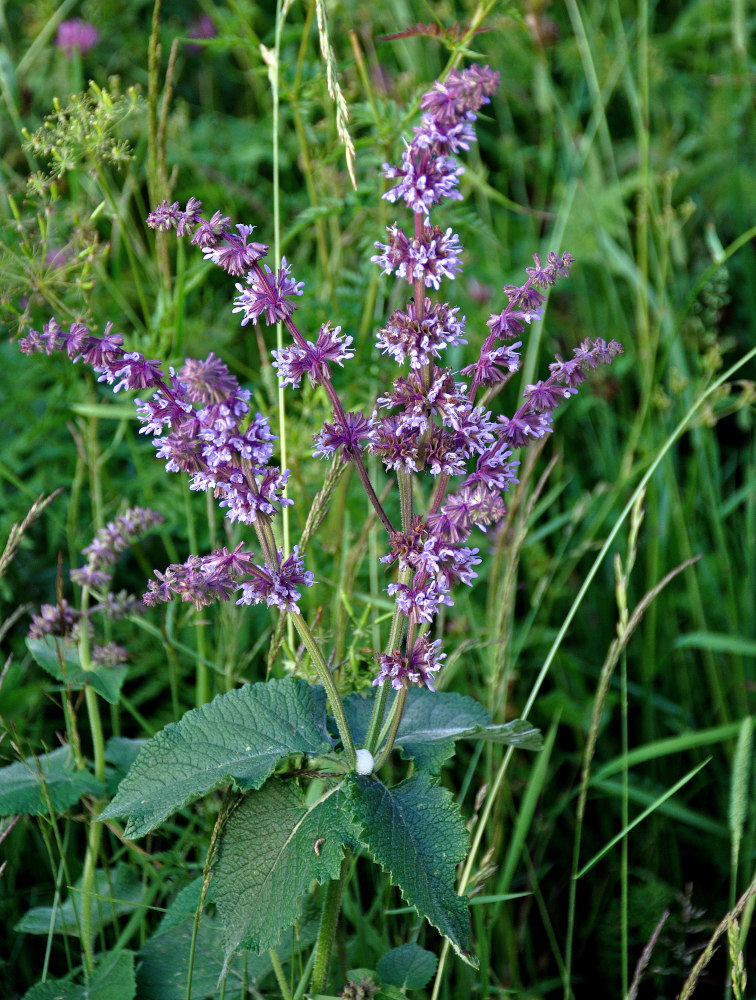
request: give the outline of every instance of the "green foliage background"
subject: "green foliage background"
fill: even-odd
[[[50,316],[123,330],[127,345],[174,364],[215,351],[253,393],[255,405],[277,422],[277,393],[268,358],[275,333],[239,327],[230,312],[233,283],[189,248],[156,239],[143,222],[156,197],[199,198],[273,243],[276,220],[274,138],[278,145],[280,248],[307,286],[296,319],[310,337],[326,319],[355,336],[359,358],[336,377],[346,407],[367,409],[396,372],[373,348],[374,331],[405,294],[368,262],[374,242],[403,211],[382,201],[381,162],[396,159],[417,115],[419,96],[461,53],[452,25],[481,24],[463,59],[488,63],[502,74],[501,90],[482,116],[462,184],[465,200],[437,212],[465,246],[464,272],[441,290],[466,315],[470,347],[451,353],[455,370],[471,361],[489,314],[504,308],[503,284],[519,284],[533,252],[570,251],[578,264],[551,297],[543,327],[528,332],[522,385],[542,377],[555,351],[565,356],[587,336],[619,339],[626,353],[559,412],[555,434],[524,471],[505,526],[481,540],[480,578],[440,622],[448,658],[443,686],[478,697],[499,723],[523,713],[547,735],[542,755],[516,754],[482,838],[473,932],[480,974],[448,959],[441,988],[444,995],[553,997],[595,989],[620,998],[664,909],[670,911],[638,995],[676,996],[704,942],[754,877],[753,759],[749,740],[756,652],[756,488],[753,360],[712,388],[756,343],[753,16],[743,1],[527,3],[393,2],[328,4],[330,38],[355,148],[356,190],[351,187],[318,41],[314,2],[292,4],[280,37],[280,115],[275,119],[265,54],[275,47],[275,7],[247,2],[162,5],[158,74],[148,66],[149,4],[35,2],[1,8],[0,261],[5,336],[0,344],[1,541],[43,491],[65,490],[27,532],[0,584],[6,666],[0,696],[5,763],[57,746],[62,697],[31,659],[23,643],[29,613],[54,597],[98,525],[134,502],[161,510],[168,521],[120,564],[116,583],[140,593],[153,569],[228,541],[222,518],[154,460],[129,405],[62,357],[22,359],[13,340]],[[209,662],[213,692],[265,678],[275,622],[266,610],[227,606],[198,616],[182,604],[125,627],[132,662],[107,735],[147,737],[194,705],[197,662]],[[383,538],[369,523],[358,484],[346,476],[307,560],[319,581],[303,602],[349,688],[369,685],[384,613]],[[67,886],[78,878],[84,840],[81,806],[57,823],[23,818],[7,836],[0,892],[0,980],[18,997],[39,978],[36,937],[12,930],[31,906],[50,903],[62,858]],[[153,841],[143,858],[112,837],[104,863],[127,860],[148,887],[149,908],[129,925],[131,938],[103,928],[103,944],[137,950],[174,893],[198,870],[218,806],[210,799]],[[62,107],[91,80],[115,94],[138,89],[136,107],[107,126],[132,152],[120,165],[123,149],[66,132],[66,168],[57,183],[26,187],[30,172],[50,170],[50,159],[22,148],[21,129],[36,130],[59,96]],[[394,892],[361,866],[344,903],[343,963],[371,968],[381,951],[412,939],[438,951],[439,936],[415,924]],[[329,416],[324,397],[307,387],[286,397],[295,540],[326,468],[308,455],[311,436]],[[505,753],[496,746],[462,750],[444,779],[472,818]],[[558,634],[603,544],[639,483],[685,418],[688,424],[648,479],[641,523],[625,518],[563,638]],[[52,46],[57,20],[75,15],[97,23],[101,42],[81,59],[68,60]],[[188,23],[205,11],[219,32],[196,52],[187,46]],[[698,990],[722,996],[727,948],[721,947]],[[698,556],[659,593],[636,624],[632,611],[674,568]],[[50,947],[50,972],[63,976],[72,956],[57,936]],[[650,805],[650,813],[579,878],[572,878]],[[276,673],[308,665],[285,638]],[[516,406],[515,384],[490,405],[504,414]],[[386,40],[422,22],[448,30]],[[638,627],[611,659],[612,643],[629,620]],[[178,40],[169,88],[165,78],[173,39]],[[744,944],[752,911],[746,906],[740,924]],[[706,762],[673,796],[664,794]]]

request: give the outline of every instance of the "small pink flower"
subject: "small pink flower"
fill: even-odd
[[[99,40],[100,34],[97,28],[88,22],[78,18],[64,21],[59,24],[56,37],[55,46],[66,55],[69,59],[73,58],[74,52],[77,48],[82,56],[93,48]]]

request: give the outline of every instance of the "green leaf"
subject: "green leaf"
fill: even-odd
[[[391,789],[375,778],[349,774],[347,787],[354,818],[361,828],[361,839],[371,857],[389,875],[391,883],[399,887],[406,901],[448,938],[458,955],[470,965],[477,967],[477,961],[469,949],[469,907],[467,899],[455,892],[455,867],[467,854],[468,836],[460,812],[450,793],[435,782],[425,771],[416,774]]]
[[[164,930],[162,922],[157,934],[148,940],[139,952],[139,966],[137,974],[139,1000],[186,1000],[186,982],[192,943],[193,921],[190,917]],[[201,1000],[218,995],[218,983],[224,971],[224,933],[221,922],[204,914],[200,923],[194,954],[191,1000]],[[253,981],[258,987],[261,980],[272,968],[271,955],[267,952],[260,956],[236,956],[229,964],[226,982],[226,996],[239,996],[246,981]],[[299,955],[301,950],[309,947],[317,936],[318,922],[314,914],[302,923],[294,941],[289,934],[285,934],[278,952],[282,960],[292,954]]]
[[[277,946],[283,931],[294,924],[299,914],[299,900],[315,878],[321,883],[339,877],[344,843],[353,841],[354,833],[344,807],[344,796],[340,787],[328,790],[316,802],[306,805],[299,789],[293,782],[271,778],[260,791],[248,794],[230,816],[225,827],[213,878],[214,897],[225,931],[225,949],[226,961],[240,945],[257,953]]]
[[[281,760],[294,753],[316,755],[331,749],[332,745],[326,731],[325,692],[297,678],[286,678],[248,686],[217,696],[211,703],[190,711],[177,723],[171,723],[144,744],[127,777],[123,780],[115,797],[99,818],[129,816],[124,835],[131,839],[147,834],[178,809],[220,786],[233,782],[240,790],[259,789]]]
[[[165,933],[188,918],[193,918],[198,907],[202,889],[202,878],[198,877],[182,888],[171,902],[161,920],[157,933]],[[209,886],[205,899],[206,903],[211,901],[211,894],[212,886]]]
[[[756,657],[756,641],[743,636],[721,633],[701,631],[681,635],[675,640],[674,648],[691,648],[708,650],[714,652],[720,652],[748,657]]]
[[[405,759],[413,759],[417,767],[437,773],[441,765],[454,754],[454,741],[463,738],[485,739],[494,742],[516,745],[524,749],[539,750],[543,746],[540,732],[524,720],[517,720],[501,725],[494,725],[487,710],[472,698],[452,692],[432,692],[425,688],[413,687],[408,694],[407,702],[395,743],[400,748]],[[373,705],[373,696],[352,695],[345,700],[345,711],[357,745],[364,742]]]
[[[40,815],[48,812],[48,798],[54,812],[61,812],[73,805],[85,794],[98,795],[103,790],[100,782],[86,770],[76,768],[70,747],[65,746],[38,757],[32,757],[0,769],[0,816],[19,814]]]
[[[384,982],[405,989],[420,989],[428,983],[435,973],[438,962],[436,955],[411,942],[391,950],[379,959],[376,970]]]
[[[136,953],[128,951],[122,951],[104,956],[97,966],[91,980],[86,995],[88,1000],[133,1000],[136,993],[136,980],[134,964]]]
[[[139,751],[146,740],[121,737],[111,737],[107,742],[105,748],[105,758],[108,763],[113,765],[113,769],[108,771],[107,780],[108,792],[111,796],[115,794],[120,783],[125,777],[138,755]]]
[[[26,644],[33,658],[48,673],[71,690],[79,690],[88,684],[109,703],[115,704],[119,701],[120,692],[127,674],[126,668],[122,666],[110,666],[98,665],[89,670],[84,670],[81,665],[77,644],[52,635],[39,639],[26,639]]]
[[[24,995],[22,1000],[85,1000],[85,992],[84,987],[74,983],[70,975],[63,979],[55,980],[48,980],[43,983],[38,983],[30,988]]]
[[[96,904],[93,910],[93,932],[96,932],[122,915],[133,911],[144,897],[145,889],[139,877],[128,865],[119,863],[112,873],[98,868],[95,873],[95,888]],[[35,907],[26,912],[16,926],[17,931],[39,935],[47,935],[53,928],[53,933],[62,933],[74,936],[79,936],[81,905],[82,901],[81,884],[79,880],[64,902],[55,909],[53,926],[53,907],[47,906]]]
[[[135,954],[128,950],[101,956],[87,987],[76,984],[70,975],[62,979],[38,983],[24,994],[23,1000],[133,1000],[136,993],[136,981],[134,965]]]

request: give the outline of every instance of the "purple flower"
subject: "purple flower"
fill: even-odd
[[[523,396],[531,406],[534,412],[548,412],[554,410],[563,400],[576,393],[577,390],[553,384],[549,381],[545,382],[539,380],[536,384],[527,386],[523,392]]]
[[[183,602],[192,602],[198,610],[215,602],[229,600],[239,586],[239,577],[246,573],[254,571],[251,552],[244,552],[242,543],[230,554],[225,547],[204,557],[192,555],[182,564],[171,564],[164,572],[154,571],[156,579],[149,582],[147,591],[143,597],[144,603],[149,606],[170,601],[174,595],[180,596]]]
[[[81,326],[77,324],[72,325],[70,332],[77,346],[81,344],[80,353],[73,361],[81,360],[98,372],[104,371],[107,366],[119,360],[122,356],[123,334],[112,334],[112,322],[107,322],[101,339],[93,336],[84,337]],[[68,351],[70,357],[73,351]]]
[[[115,620],[123,618],[129,615],[139,614],[143,612],[144,606],[140,598],[133,594],[128,593],[125,589],[117,593],[109,592],[105,594],[101,600],[91,608],[92,613],[100,613],[110,620]]]
[[[282,257],[281,266],[275,276],[266,264],[264,275],[261,269],[253,270],[247,277],[249,288],[237,283],[236,288],[240,294],[234,299],[233,313],[243,313],[241,325],[245,326],[250,321],[256,325],[259,316],[264,313],[266,324],[271,325],[290,318],[296,306],[287,299],[295,295],[302,295],[305,282],[296,282],[290,275],[290,267],[286,261],[286,257]]]
[[[408,617],[409,621],[414,623],[431,622],[441,604],[452,606],[453,602],[448,594],[448,589],[443,581],[439,582],[432,580],[423,585],[411,586],[399,583],[388,584],[387,591],[390,596],[395,596],[396,604],[400,612]]]
[[[129,658],[129,654],[125,648],[113,642],[109,642],[104,645],[93,645],[91,652],[91,657],[92,663],[100,666],[117,667],[127,662]]]
[[[400,418],[395,416],[373,418],[369,449],[372,454],[380,457],[387,469],[395,471],[418,472],[420,441],[416,430],[400,427]]]
[[[462,71],[454,69],[450,71],[445,81],[434,83],[432,90],[425,93],[421,99],[421,108],[439,122],[451,122],[463,120],[469,112],[476,112],[482,105],[487,104],[500,85],[500,74],[487,66],[482,67],[475,64]]]
[[[207,14],[202,14],[200,17],[190,22],[187,28],[187,34],[189,38],[199,40],[208,40],[217,36],[217,29],[211,17]],[[192,54],[198,54],[202,52],[203,46],[190,43],[186,43],[186,51]]]
[[[414,127],[415,136],[414,141],[419,147],[433,149],[436,153],[455,154],[461,150],[469,150],[471,144],[476,139],[474,130],[471,123],[476,117],[473,112],[468,112],[463,120],[457,121],[447,121],[436,117],[427,111],[422,117],[422,125]]]
[[[49,356],[56,350],[60,349],[58,343],[62,330],[54,318],[44,325],[41,333],[35,330],[30,330],[28,336],[19,340],[19,349],[21,353],[30,356],[36,353],[42,353]]]
[[[314,579],[312,571],[305,571],[303,562],[300,558],[298,546],[294,546],[290,555],[282,562],[282,549],[278,551],[279,566],[277,570],[272,570],[266,566],[255,566],[250,570],[252,580],[241,583],[242,597],[235,603],[249,605],[265,602],[270,607],[274,606],[283,611],[299,612],[298,602],[301,596],[296,587],[303,586],[311,587]]]
[[[460,254],[462,250],[458,237],[450,228],[444,231],[439,226],[431,226],[426,218],[420,238],[409,238],[397,224],[386,228],[390,238],[388,245],[376,241],[375,247],[382,252],[371,257],[371,261],[378,264],[386,275],[396,274],[410,283],[422,279],[426,287],[432,286],[437,291],[443,277],[453,278],[461,267]]]
[[[273,367],[277,369],[279,382],[282,387],[288,384],[298,388],[302,376],[307,372],[313,385],[320,384],[326,378],[330,378],[330,362],[343,365],[343,361],[354,357],[354,352],[349,349],[353,339],[351,336],[340,336],[341,327],[332,328],[328,322],[321,327],[315,345],[308,341],[304,347],[296,343],[279,351],[272,352],[274,358]]]
[[[247,273],[254,264],[267,254],[269,247],[258,242],[247,243],[247,238],[256,227],[237,223],[238,237],[225,230],[221,233],[225,241],[225,245],[202,245],[202,252],[206,260],[210,260],[233,276],[241,276]],[[192,242],[199,243],[207,236],[199,236],[200,229],[193,238]],[[209,224],[214,233],[217,226],[228,221],[224,218],[219,220],[215,227]],[[285,257],[282,263],[285,269]]]
[[[69,20],[61,21],[57,29],[55,47],[62,51],[68,59],[72,59],[77,49],[82,56],[90,51],[98,42],[100,34],[97,28],[89,22],[78,18]]]
[[[461,370],[461,374],[475,377],[477,385],[491,385],[507,381],[512,374],[519,370],[521,361],[518,350],[522,345],[522,341],[518,341],[513,344],[491,349],[483,348],[479,360],[475,363],[467,366]]]
[[[462,196],[456,189],[459,184],[459,178],[464,171],[454,158],[435,154],[413,143],[403,150],[401,167],[395,167],[386,163],[383,168],[385,176],[390,179],[400,178],[400,182],[383,194],[383,198],[391,202],[403,199],[410,210],[427,215],[431,207],[445,198],[461,200]]]
[[[416,570],[434,579],[448,591],[458,582],[471,586],[477,575],[472,567],[482,561],[477,557],[478,549],[460,546],[447,541],[437,534],[427,532],[420,552],[412,554],[410,562]]]
[[[109,383],[112,387],[115,394],[122,389],[133,390],[138,390],[162,384],[163,376],[159,360],[148,360],[138,352],[121,352],[120,357],[107,365],[97,381]]]
[[[418,515],[414,515],[409,531],[405,533],[398,531],[392,532],[390,536],[391,550],[386,556],[381,557],[380,561],[388,565],[392,564],[397,560],[400,570],[415,566],[417,557],[422,551],[426,530],[422,518]]]
[[[270,516],[276,515],[278,506],[292,505],[293,501],[283,495],[289,475],[288,469],[282,472],[274,468],[265,469],[259,477],[247,472],[222,470],[225,478],[213,477],[213,487],[222,494],[219,506],[227,508],[226,517],[232,522],[253,524],[261,513]],[[200,486],[200,477],[196,475],[190,485],[192,489],[209,488]]]
[[[558,277],[565,277],[569,276],[570,265],[575,261],[571,254],[565,252],[560,258],[555,252],[549,252],[547,256],[547,264],[542,266],[538,253],[534,255],[535,267],[527,267],[526,271],[534,285],[542,287],[555,284]]]
[[[523,413],[519,412],[512,417],[500,416],[496,419],[501,426],[500,436],[511,448],[517,448],[528,445],[534,441],[553,431],[553,419],[550,413]]]
[[[28,632],[28,637],[32,639],[38,639],[48,635],[56,635],[69,636],[80,619],[80,612],[69,604],[63,597],[56,605],[45,604],[41,606],[39,614],[33,616]]]
[[[482,452],[476,464],[476,470],[464,480],[463,487],[472,486],[476,483],[481,483],[490,490],[507,491],[511,486],[519,482],[515,475],[515,471],[519,465],[519,461],[507,461],[512,455],[511,451],[503,447],[498,442]]]
[[[337,419],[332,423],[324,422],[323,430],[313,437],[316,446],[313,452],[314,457],[326,458],[334,454],[338,449],[342,449],[345,458],[353,458],[361,448],[361,442],[370,438],[372,427],[370,421],[360,412],[348,412],[344,413],[343,420]]]
[[[430,642],[425,635],[416,640],[409,657],[403,657],[399,651],[379,656],[380,672],[373,682],[373,686],[382,685],[388,679],[395,690],[408,687],[411,683],[427,687],[432,691],[436,691],[433,685],[435,673],[440,669],[442,660],[447,657],[445,653],[440,652],[441,640]]]
[[[437,513],[430,514],[427,520],[429,529],[455,544],[463,542],[470,534],[474,526],[478,526],[482,531],[486,532],[486,526],[497,521],[506,514],[506,509],[498,490],[489,489],[485,483],[475,482],[448,496]]]
[[[192,402],[202,404],[220,403],[235,393],[239,387],[238,381],[229,371],[228,366],[211,351],[205,360],[186,359],[177,376],[186,388],[186,398]]]
[[[112,568],[121,553],[127,549],[139,538],[153,528],[164,522],[164,516],[149,508],[131,507],[122,515],[116,517],[96,533],[91,543],[81,551],[87,558],[87,565],[70,571],[70,578],[75,582],[90,589],[101,590],[108,586],[112,577]]]
[[[377,346],[385,353],[389,353],[400,365],[407,359],[413,369],[418,369],[440,355],[441,351],[449,346],[468,343],[464,337],[465,319],[456,317],[460,309],[444,303],[435,303],[425,297],[423,308],[423,320],[418,320],[414,302],[409,303],[404,311],[398,310],[391,314],[387,323],[377,334]]]
[[[524,323],[530,324],[534,321],[540,321],[543,317],[543,308],[540,304],[536,307],[523,310],[513,309],[511,301],[509,306],[500,314],[492,314],[486,324],[491,328],[491,333],[500,339],[512,339],[524,330]],[[540,293],[534,292],[542,300]]]

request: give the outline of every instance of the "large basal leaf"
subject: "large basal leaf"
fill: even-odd
[[[127,950],[98,957],[98,963],[87,986],[76,984],[71,976],[36,984],[24,994],[23,1000],[133,1000],[136,992],[136,982],[134,965],[135,953]]]
[[[406,759],[413,759],[416,766],[436,773],[444,762],[453,755],[455,740],[463,738],[484,739],[500,743],[516,745],[524,749],[539,750],[543,746],[540,732],[524,720],[517,720],[501,725],[494,724],[485,708],[472,698],[452,692],[432,692],[425,688],[413,687],[408,694],[406,706],[395,742]],[[359,745],[364,742],[373,705],[373,696],[352,695],[344,701],[347,716],[355,741]]]
[[[139,1000],[187,1000],[187,979],[192,953],[193,919],[189,918],[165,931],[161,931],[149,939],[140,950],[137,980]],[[216,997],[219,980],[223,971],[223,929],[219,921],[203,915],[194,946],[192,973],[191,1000],[203,1000],[207,997]],[[243,984],[243,964],[240,957],[227,971],[227,996],[240,996]],[[247,961],[247,974],[253,982],[259,979],[271,968],[269,955]]]
[[[193,914],[174,913],[175,900],[171,905],[157,933],[147,940],[140,951],[137,975],[138,1000],[187,1000],[187,975],[192,954]],[[257,956],[247,954],[232,958],[226,971],[225,988],[218,985],[224,970],[224,932],[220,921],[204,913],[200,923],[193,954],[191,1000],[197,1000],[224,995],[228,998],[241,996],[245,985],[251,982],[259,987],[263,978],[272,971],[272,961],[269,951]],[[285,933],[278,949],[279,957],[285,967],[293,954],[298,967],[306,961],[303,953],[316,939],[319,924],[318,913],[306,914],[295,933]],[[197,879],[194,894],[198,898],[201,879]],[[186,899],[177,904],[182,910]]]
[[[170,724],[145,743],[113,800],[99,818],[129,816],[124,835],[132,839],[149,833],[176,810],[223,784],[233,783],[241,790],[260,788],[281,760],[294,753],[317,755],[332,748],[326,731],[325,692],[297,678],[286,678],[244,687],[216,697],[211,703],[190,711],[177,723]]]
[[[455,868],[466,855],[469,839],[460,813],[449,792],[436,783],[426,771],[417,773],[393,788],[389,788],[376,778],[351,774],[346,783],[351,808],[355,821],[361,828],[361,839],[371,857],[389,875],[391,883],[399,887],[406,901],[448,938],[455,950],[468,964],[477,967],[477,961],[469,949],[470,924],[468,901],[455,892]]]
[[[61,812],[73,805],[85,794],[97,795],[103,792],[102,784],[88,771],[76,768],[70,747],[60,747],[52,752],[29,758],[0,769],[0,816],[19,814],[40,815],[48,812],[48,798],[54,812]]]
[[[321,883],[338,877],[345,843],[353,842],[354,832],[344,806],[344,792],[338,787],[326,792],[314,803],[306,805],[299,789],[293,782],[271,778],[260,791],[248,794],[227,821],[214,871],[213,894],[225,931],[225,951],[227,960],[240,945],[257,953],[277,946],[283,930],[293,925],[299,914],[299,901],[314,878]]]
[[[39,639],[27,639],[26,644],[35,661],[52,676],[71,690],[79,690],[89,684],[98,694],[111,704],[117,704],[127,672],[125,666],[111,666],[99,665],[90,670],[84,670],[81,665],[77,644],[59,637],[47,636]]]

